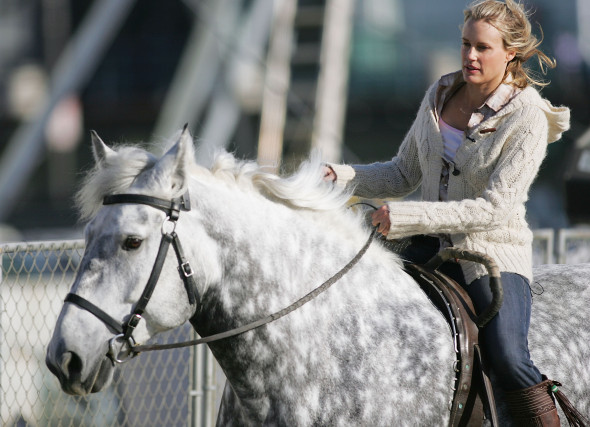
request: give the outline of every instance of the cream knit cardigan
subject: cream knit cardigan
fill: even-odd
[[[331,165],[337,176],[337,185],[354,186],[355,195],[370,198],[396,198],[406,196],[421,186],[422,201],[389,202],[391,226],[387,239],[396,239],[418,234],[449,234],[454,247],[482,252],[494,258],[501,271],[517,273],[532,280],[532,233],[525,218],[525,205],[530,187],[545,156],[548,143],[557,141],[569,127],[570,114],[568,107],[554,107],[532,87],[527,87],[495,115],[467,131],[462,144],[457,151],[454,164],[459,173],[449,175],[447,203],[438,201],[443,152],[443,142],[434,105],[438,83],[434,83],[425,95],[414,122],[402,143],[397,154],[391,161],[366,165]],[[483,266],[470,262],[461,262],[467,284],[487,273]]]

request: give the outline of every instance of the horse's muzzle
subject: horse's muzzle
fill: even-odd
[[[58,378],[61,387],[64,392],[71,395],[85,395],[100,391],[111,382],[114,370],[114,363],[106,356],[99,362],[98,366],[94,369],[84,379],[83,375],[84,363],[81,357],[73,351],[51,351],[51,347],[47,352],[46,359],[46,364],[49,370]]]

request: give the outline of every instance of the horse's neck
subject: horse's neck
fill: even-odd
[[[348,228],[336,225],[339,219],[310,212],[293,210],[269,202],[250,200],[245,196],[221,194],[225,199],[231,201],[231,209],[220,208],[216,212],[203,212],[202,219],[212,222],[204,226],[212,240],[218,242],[219,256],[223,271],[221,280],[207,288],[203,295],[202,309],[194,324],[199,334],[205,336],[225,331],[265,317],[288,306],[333,276],[355,256],[366,241],[369,232],[363,233],[358,224],[351,220]],[[238,395],[249,396],[265,396],[270,379],[293,374],[294,365],[312,349],[319,359],[324,358],[325,344],[334,328],[355,323],[354,317],[361,317],[361,311],[371,309],[380,297],[389,298],[388,291],[380,293],[393,279],[394,261],[385,257],[376,245],[372,251],[372,257],[363,258],[357,268],[316,299],[285,317],[257,330],[211,344],[210,347]],[[363,277],[361,265],[371,271],[372,292],[358,292],[357,284],[366,283],[367,277]],[[293,358],[294,349],[301,355]],[[256,401],[255,406],[264,404]]]
[[[285,219],[285,225],[276,230],[268,223],[263,229],[253,230],[252,237],[236,242],[236,253],[230,253],[226,264],[232,267],[223,283],[215,290],[216,296],[209,319],[214,320],[215,329],[211,333],[237,327],[265,317],[287,307],[327,280],[349,261],[335,239],[326,239],[314,229],[313,224],[307,223],[308,228],[302,227],[297,218]],[[223,370],[249,419],[254,419],[261,414],[266,414],[270,399],[276,398],[276,378],[291,374],[293,369],[288,367],[300,359],[291,360],[294,347],[302,352],[306,345],[318,345],[313,333],[317,300],[305,305],[305,314],[300,309],[273,323],[234,338],[211,344],[210,348]]]
[[[225,331],[265,317],[288,306],[322,283],[348,262],[335,236],[328,237],[321,230],[321,225],[308,216],[279,205],[243,200],[244,207],[234,198],[235,203],[228,215],[232,218],[218,218],[218,223],[207,228],[219,245],[223,276],[221,282],[207,288],[203,296],[203,307],[194,325],[199,335],[204,336]],[[247,404],[254,413],[266,405],[266,381],[252,381],[263,373],[268,374],[270,369],[265,367],[260,352],[277,357],[288,352],[289,340],[277,340],[268,335],[269,328],[265,326],[256,331],[211,344],[210,347],[238,396],[260,396],[259,401],[248,397]],[[273,324],[272,333],[282,334]]]
[[[217,250],[222,272],[219,282],[207,287],[203,296],[202,320],[199,324],[198,333],[208,335],[248,323],[284,308],[322,283],[347,263],[362,244],[355,245],[348,243],[351,249],[346,251],[346,240],[334,232],[327,233],[320,217],[312,213],[296,211],[248,194],[221,194],[217,196],[231,201],[231,207],[209,208],[211,212],[202,212],[203,221],[211,221],[204,227],[218,246]]]
[[[223,266],[223,277],[222,282],[208,289],[206,297],[219,322],[226,322],[230,324],[219,324],[215,327],[227,327],[251,321],[259,317],[281,309],[323,282],[346,264],[356,250],[362,246],[355,247],[349,242],[350,250],[346,250],[345,239],[339,239],[337,235],[323,232],[321,222],[317,222],[285,207],[265,204],[253,212],[241,211],[241,215],[237,215],[232,225],[221,227],[224,234],[215,235],[215,239],[221,242],[220,249],[221,262]]]

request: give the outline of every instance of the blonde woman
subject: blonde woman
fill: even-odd
[[[500,268],[504,291],[504,302],[499,314],[480,332],[486,358],[510,398],[513,417],[522,425],[559,425],[559,418],[549,390],[550,386],[530,359],[527,340],[531,306],[530,282],[532,278],[532,233],[525,219],[525,205],[530,187],[545,156],[548,144],[558,140],[569,127],[569,108],[553,107],[533,86],[544,86],[523,65],[535,56],[543,70],[556,64],[538,49],[540,43],[531,33],[531,25],[521,5],[511,1],[484,0],[472,4],[464,12],[461,53],[462,67],[460,71],[444,76],[427,91],[416,117],[397,154],[391,161],[366,165],[327,165],[324,178],[339,185],[354,186],[356,195],[372,198],[404,197],[421,186],[422,201],[389,202],[373,214],[373,225],[390,240],[412,236],[410,245],[402,255],[407,261],[421,263],[427,261],[442,247],[450,246],[482,252],[494,258]],[[461,261],[444,263],[443,270],[466,288],[478,310],[485,308],[491,300],[486,272],[480,264]],[[540,403],[530,399],[531,394],[542,397]]]

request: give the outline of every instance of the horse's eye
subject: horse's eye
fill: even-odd
[[[123,244],[123,249],[126,250],[134,250],[138,249],[141,245],[142,243],[142,239],[135,237],[127,237]]]

